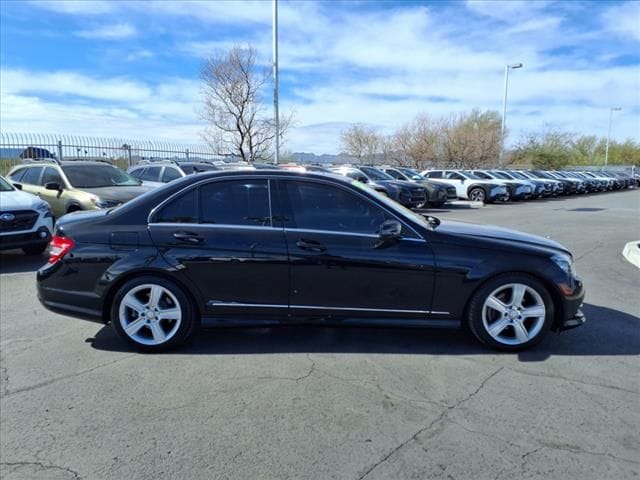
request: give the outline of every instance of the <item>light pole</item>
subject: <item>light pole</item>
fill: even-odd
[[[274,91],[273,100],[274,104],[275,136],[275,142],[274,163],[279,164],[279,110],[278,91],[279,87],[278,82],[278,9],[277,0],[273,0],[273,71]]]
[[[611,107],[610,110],[609,122],[608,127],[608,132],[606,145],[605,156],[605,163],[604,161],[605,168],[608,164],[608,155],[610,140],[611,131],[612,123],[612,116],[614,111],[620,111],[623,109],[620,107]]]
[[[503,100],[503,111],[501,127],[500,149],[499,154],[499,164],[502,168],[503,163],[504,149],[504,144],[506,121],[507,99],[509,72],[510,69],[516,69],[524,67],[522,63],[518,63],[516,64],[509,64],[505,65],[504,93]]]

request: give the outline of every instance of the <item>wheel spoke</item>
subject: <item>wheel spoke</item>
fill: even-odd
[[[521,284],[516,284],[512,286],[512,290],[511,305],[521,305],[523,301],[526,290],[526,286]]]
[[[139,301],[132,295],[129,295],[124,298],[123,302],[125,306],[141,314],[144,310],[144,305]]]
[[[492,295],[487,298],[486,302],[486,306],[501,313],[505,313],[508,309],[506,305],[500,300],[496,297]]]
[[[496,337],[501,333],[503,332],[506,327],[510,324],[510,320],[507,318],[502,318],[490,325],[488,331],[491,336],[495,338]]]
[[[151,322],[150,325],[153,338],[155,342],[159,344],[160,343],[164,342],[166,335],[164,331],[158,322]]]
[[[124,328],[126,332],[129,336],[135,335],[146,323],[146,319],[144,318],[139,318],[129,324]]]
[[[155,285],[151,287],[151,288],[148,305],[149,306],[153,308],[157,308],[161,298],[163,292],[162,288],[156,285]]]
[[[172,308],[168,309],[160,310],[157,314],[157,318],[160,320],[165,320],[172,319],[170,320],[179,319],[181,315],[181,310],[178,308]]]
[[[528,332],[526,328],[522,322],[517,321],[513,323],[514,332],[517,339],[520,343],[524,343],[528,341],[529,340],[529,336]]]
[[[529,307],[522,310],[521,314],[523,318],[536,318],[545,316],[546,310],[545,312],[545,307],[542,305],[537,305],[535,306]]]

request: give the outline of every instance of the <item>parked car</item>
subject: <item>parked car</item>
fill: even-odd
[[[598,188],[598,183],[590,179],[586,179],[573,174],[563,174],[563,172],[555,171],[544,171],[543,173],[557,180],[563,182],[565,195],[577,193],[585,193],[591,191],[596,191]]]
[[[430,180],[411,169],[403,167],[379,167],[383,172],[398,180],[408,181],[419,184],[424,187],[427,193],[427,201],[430,206],[438,208],[441,207],[448,201],[457,199],[457,195],[455,187],[434,180]]]
[[[508,199],[508,190],[504,183],[494,180],[487,180],[477,177],[476,175],[458,170],[426,170],[420,173],[429,179],[436,179],[452,185],[456,188],[457,196],[463,199],[491,203],[497,201],[504,201]]]
[[[12,182],[20,185],[23,191],[35,194],[49,203],[54,216],[58,217],[67,213],[80,210],[87,210],[116,207],[150,190],[149,187],[142,186],[139,181],[120,169],[106,162],[92,161],[47,162],[37,161],[22,164],[13,168],[8,176]]]
[[[215,170],[219,168],[209,163],[199,162],[157,161],[152,162],[143,162],[132,167],[127,170],[129,174],[146,184],[156,187],[171,181],[191,174]]]
[[[616,189],[616,180],[606,176],[593,173],[594,172],[575,172],[580,178],[593,179],[599,182],[601,191],[610,191]],[[567,172],[559,172],[562,173],[567,174],[570,172],[566,171]]]
[[[516,180],[502,177],[491,171],[485,170],[471,170],[469,172],[478,177],[487,180],[494,180],[503,183],[507,186],[508,200],[527,200],[533,197],[534,193],[535,187],[531,182],[524,180]]]
[[[571,189],[573,182],[569,181],[565,179],[560,180],[552,176],[541,171],[535,170],[519,170],[519,172],[529,178],[542,180],[551,183],[553,191],[552,194],[553,196],[564,195],[566,189]]]
[[[553,194],[553,187],[551,183],[547,181],[528,177],[523,174],[522,172],[510,170],[491,170],[498,178],[530,181],[534,188],[533,198],[547,197]]]
[[[396,180],[389,175],[375,168],[366,166],[354,167],[344,166],[330,169],[332,173],[336,173],[348,177],[366,184],[375,190],[385,195],[403,205],[409,208],[421,208],[427,201],[427,193],[424,187],[419,186],[412,182]]]
[[[466,327],[478,340],[493,348],[510,351],[524,349],[540,342],[548,331],[577,327],[585,321],[579,309],[584,295],[583,283],[574,273],[572,256],[566,248],[552,240],[502,228],[440,220],[415,213],[360,183],[329,174],[265,171],[210,172],[181,178],[111,211],[84,212],[63,217],[57,225],[48,264],[36,273],[39,298],[48,309],[104,323],[110,322],[121,337],[139,350],[154,351],[175,347],[190,338],[199,326],[264,325],[306,323],[310,324]]]
[[[22,191],[4,178],[0,176],[0,250],[15,249],[19,248],[29,255],[35,255],[43,253],[47,247],[53,231],[53,217],[48,203],[29,193]]]

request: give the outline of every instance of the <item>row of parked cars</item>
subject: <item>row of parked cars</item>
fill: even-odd
[[[640,178],[615,171],[596,171],[488,170],[426,170],[421,172],[410,168],[394,166],[357,166],[283,165],[188,161],[152,161],[140,163],[124,171],[107,162],[72,159],[60,162],[49,158],[27,160],[13,168],[0,184],[2,199],[0,211],[0,249],[21,248],[28,254],[40,254],[47,248],[56,218],[75,211],[113,208],[120,205],[152,189],[186,176],[216,170],[281,169],[343,175],[364,184],[409,208],[442,207],[447,202],[458,199],[487,202],[534,199],[553,196],[600,192],[640,186]]]

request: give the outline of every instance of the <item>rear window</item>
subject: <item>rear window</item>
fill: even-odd
[[[176,168],[172,167],[165,167],[162,178],[162,181],[166,183],[171,181],[183,177],[180,173]]]

